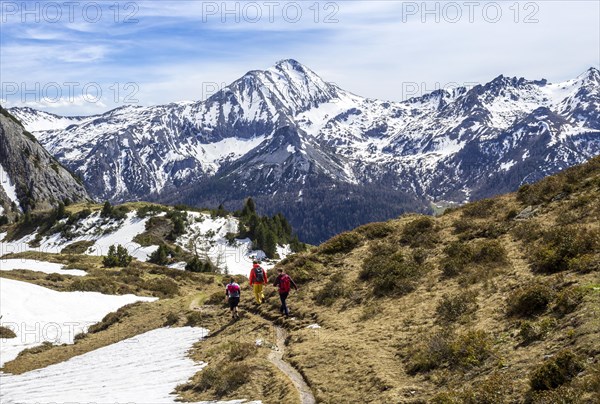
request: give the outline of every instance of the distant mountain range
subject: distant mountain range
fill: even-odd
[[[204,206],[222,203],[233,209],[247,196],[253,196],[264,213],[284,212],[304,241],[316,243],[338,232],[366,222],[393,217],[405,211],[430,211],[432,202],[462,202],[509,191],[600,154],[600,72],[594,67],[573,79],[559,84],[500,76],[485,85],[437,91],[401,102],[390,102],[360,97],[323,80],[316,73],[294,60],[283,60],[265,71],[251,71],[204,101],[175,103],[150,107],[126,106],[92,117],[63,117],[28,108],[10,108],[10,112],[18,118],[59,161],[82,178],[93,198],[117,202],[143,199]]]

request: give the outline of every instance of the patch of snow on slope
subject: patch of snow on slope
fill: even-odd
[[[114,296],[93,292],[60,292],[29,283],[4,278],[0,278],[0,307],[2,318],[2,325],[11,328],[17,334],[16,338],[0,340],[0,366],[16,357],[18,353],[24,349],[39,345],[46,341],[60,344],[65,343],[72,344],[75,335],[83,331],[90,325],[98,322],[107,314],[125,305],[138,301],[153,301],[157,298],[131,295]],[[3,376],[1,391],[5,391],[5,381]]]
[[[28,270],[50,274],[55,273],[64,275],[83,276],[87,275],[86,271],[75,269],[63,269],[64,265],[60,264],[41,261],[28,259],[0,259],[0,271],[8,271],[18,269]]]
[[[15,202],[18,207],[19,205],[19,201],[17,197],[16,188],[14,184],[0,163],[0,185],[4,190],[10,201],[11,202]]]
[[[3,403],[42,402],[98,402],[107,403],[111,402],[160,403],[176,403],[176,396],[172,393],[176,386],[186,381],[207,364],[197,363],[187,357],[187,352],[195,342],[207,335],[207,330],[202,328],[182,327],[184,328],[164,328],[153,330],[137,336],[70,359],[64,362],[18,375],[3,375],[0,397]],[[244,401],[231,401],[239,404]]]

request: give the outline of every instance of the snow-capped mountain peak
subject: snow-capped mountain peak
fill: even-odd
[[[594,67],[574,79],[559,83],[500,75],[486,84],[433,92],[401,102],[382,101],[360,97],[327,82],[307,67],[292,59],[286,59],[265,70],[252,70],[206,100],[149,107],[127,107],[84,119],[61,129],[37,131],[36,136],[58,159],[80,175],[97,198],[118,201],[154,197],[199,204],[212,204],[224,201],[238,201],[251,194],[275,195],[304,193],[302,199],[307,200],[306,188],[325,184],[330,191],[343,184],[404,192],[414,197],[460,201],[512,190],[522,183],[587,159],[600,152],[600,73]],[[29,110],[14,109],[13,113],[27,124],[29,116],[41,116]],[[331,193],[331,203],[343,196]],[[385,218],[371,215],[363,221]],[[303,231],[297,220],[293,225]]]

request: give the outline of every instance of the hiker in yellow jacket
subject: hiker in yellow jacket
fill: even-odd
[[[267,272],[259,265],[258,261],[253,261],[253,267],[251,270],[249,278],[250,285],[253,286],[253,289],[256,301],[258,304],[262,304],[264,298],[263,289],[263,285],[268,284]]]

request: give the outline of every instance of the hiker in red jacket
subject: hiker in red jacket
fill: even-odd
[[[284,272],[280,267],[278,270],[278,276],[273,285],[280,288],[278,289],[281,302],[280,312],[285,315],[286,319],[289,315],[289,311],[286,304],[286,300],[292,287],[296,290],[298,290],[296,283],[292,279],[289,275]]]
[[[238,306],[240,300],[241,290],[240,286],[236,283],[234,278],[232,277],[229,284],[226,285],[225,293],[231,312],[233,320],[239,319]]]
[[[249,278],[249,282],[253,289],[256,301],[258,304],[262,304],[264,297],[263,289],[263,285],[268,283],[267,272],[259,265],[258,261],[253,261],[253,267],[251,270]]]

